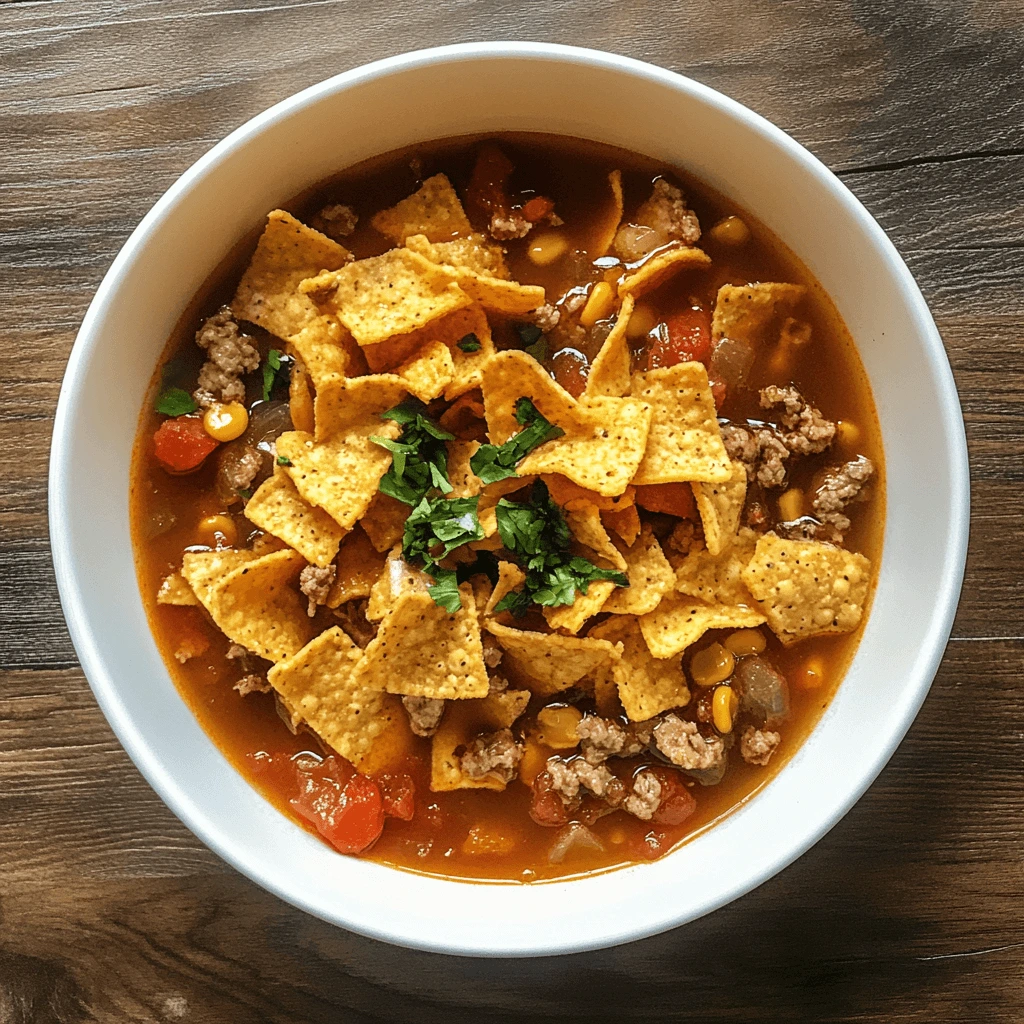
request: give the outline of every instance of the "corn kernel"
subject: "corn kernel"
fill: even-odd
[[[217,441],[226,442],[236,439],[244,433],[248,425],[248,414],[245,408],[241,403],[234,402],[225,404],[216,404],[207,409],[203,417],[204,428],[208,435]]]
[[[719,643],[715,642],[695,653],[690,664],[690,670],[694,683],[699,686],[706,687],[722,682],[731,676],[735,666],[735,659],[732,653]]]
[[[801,689],[810,690],[817,689],[825,683],[825,668],[823,660],[817,656],[811,656],[804,661],[795,674],[794,683]]]
[[[547,266],[553,263],[565,254],[569,247],[569,242],[562,232],[547,231],[536,235],[529,246],[527,252],[529,259],[538,266]]]
[[[736,246],[745,244],[750,239],[750,231],[747,225],[741,218],[734,216],[728,216],[717,223],[710,229],[710,235],[715,241],[725,245]]]
[[[732,731],[734,720],[739,710],[739,698],[733,689],[728,686],[719,686],[714,690],[713,701],[713,721],[716,729],[721,733],[726,734]]]
[[[538,741],[556,750],[574,749],[580,743],[576,727],[582,718],[582,713],[574,706],[549,706],[540,710],[537,715],[539,730],[537,736]]]
[[[205,546],[217,549],[235,546],[237,539],[237,528],[234,521],[229,515],[218,514],[205,517],[199,523],[197,527],[198,542]]]
[[[798,488],[790,488],[778,498],[778,507],[783,521],[793,521],[802,517],[805,513],[806,509],[804,492]]]
[[[647,336],[657,326],[659,319],[653,307],[645,303],[640,303],[635,307],[627,325],[626,331],[627,337],[631,340],[639,340]]]
[[[760,630],[755,628],[747,628],[731,633],[724,641],[725,648],[736,657],[740,657],[762,653],[766,647],[766,638]]]
[[[841,443],[853,447],[859,442],[861,434],[859,427],[853,422],[848,420],[840,420],[837,426],[837,431]]]
[[[593,287],[585,305],[580,315],[580,324],[584,327],[589,329],[599,320],[606,318],[613,310],[615,299],[614,292],[611,285],[605,281],[599,281]]]

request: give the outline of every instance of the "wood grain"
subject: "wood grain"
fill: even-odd
[[[1024,9],[1019,2],[844,0],[755,4],[737,0],[602,0],[498,5],[486,0],[373,3],[368,0],[9,0],[0,4],[0,270],[4,351],[0,412],[0,866],[0,1023],[93,1021],[313,1022],[509,1020],[1018,1021],[1024,1019],[1024,782],[1024,692],[1020,685],[1024,635],[1019,569],[1023,563],[1024,269]],[[50,566],[45,513],[49,431],[65,361],[88,300],[117,250],[156,197],[213,142],[267,105],[332,73],[403,50],[480,38],[540,39],[589,45],[652,60],[721,89],[777,122],[833,167],[886,228],[921,283],[949,351],[967,422],[973,481],[972,541],[964,592],[952,640],[930,696],[904,744],[867,795],[816,848],[762,888],[699,923],[629,947],[554,960],[481,962],[400,951],[326,926],[257,889],[215,858],[168,812],[130,764],[90,696],[63,624]]]

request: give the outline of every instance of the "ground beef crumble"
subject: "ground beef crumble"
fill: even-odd
[[[329,204],[321,209],[311,220],[311,225],[317,230],[331,238],[338,241],[353,233],[358,222],[358,215],[352,207],[344,204]]]
[[[225,459],[220,463],[220,471],[227,489],[231,492],[236,492],[248,489],[262,468],[263,460],[258,450],[246,445],[237,458]]]
[[[626,786],[605,765],[588,763],[584,758],[576,757],[569,761],[554,758],[548,761],[545,770],[551,778],[551,790],[559,794],[567,807],[575,803],[582,789],[603,800],[613,807],[619,806],[626,795]]]
[[[235,683],[233,688],[244,696],[251,693],[266,693],[271,692],[272,688],[266,677],[254,673],[244,676]]]
[[[508,214],[494,213],[491,218],[489,226],[489,231],[492,237],[498,240],[505,240],[522,238],[526,236],[533,226],[531,222],[526,219],[520,211],[512,210]]]
[[[625,811],[642,820],[649,821],[660,806],[662,790],[661,782],[653,772],[644,770],[637,774],[633,781],[633,789],[623,802],[622,806]]]
[[[836,431],[836,423],[826,419],[816,407],[807,402],[795,387],[781,387],[770,385],[760,390],[760,404],[763,409],[769,410],[781,406],[780,422],[783,428],[782,439],[789,452],[802,455],[816,454],[825,450],[833,442]]]
[[[301,572],[299,579],[299,589],[308,599],[307,615],[312,618],[316,613],[317,607],[326,603],[330,590],[336,575],[336,567],[332,565],[325,567],[307,565]]]
[[[439,725],[444,709],[445,703],[443,699],[415,696],[402,696],[401,701],[408,715],[411,729],[417,736],[426,737],[433,736]]]
[[[206,408],[218,402],[240,402],[245,400],[245,388],[241,378],[247,372],[255,371],[260,365],[259,352],[247,337],[242,334],[229,309],[225,307],[205,321],[196,334],[196,343],[207,352],[207,359],[200,370],[197,387],[192,396],[201,407]]]
[[[843,512],[849,504],[866,499],[864,488],[875,470],[871,459],[861,456],[839,466],[828,469],[823,475],[813,497],[812,504],[815,515],[823,522],[832,524],[841,534],[850,528],[850,520]]]
[[[619,256],[627,262],[637,262],[655,249],[674,241],[679,241],[686,245],[695,245],[701,234],[699,222],[696,215],[687,205],[681,190],[663,178],[658,178],[654,183],[651,196],[637,210],[631,222],[620,226],[614,241],[614,247]]]
[[[348,602],[333,610],[333,614],[349,637],[361,648],[365,648],[377,634],[378,624],[367,619],[366,612],[368,605],[367,599],[358,599]]]
[[[494,669],[500,664],[503,656],[503,650],[497,642],[494,637],[487,633],[482,636],[483,658],[485,665],[488,669]]]
[[[778,732],[748,727],[743,733],[740,740],[740,754],[747,763],[763,766],[768,764],[772,755],[781,742],[781,736]]]
[[[521,746],[516,743],[510,729],[505,728],[496,732],[477,737],[468,747],[460,761],[462,771],[471,778],[478,779],[490,774],[496,775],[504,781],[509,782],[515,777],[523,752]]]
[[[552,330],[558,325],[560,318],[560,310],[550,303],[546,303],[545,305],[541,306],[525,315],[525,319],[529,322],[539,327],[542,332],[546,333]]]
[[[614,756],[627,757],[639,754],[650,741],[653,723],[636,723],[629,726],[624,726],[614,720],[595,715],[586,715],[577,725],[577,734],[581,741],[581,751],[586,762],[592,765],[597,765]]]
[[[749,481],[755,481],[766,490],[783,486],[786,475],[786,462],[791,452],[771,427],[726,423],[721,426],[722,439],[730,458],[745,465]]]
[[[705,770],[719,768],[725,757],[724,744],[720,736],[703,737],[694,722],[684,720],[670,713],[656,725],[653,731],[654,740],[657,747],[672,763],[686,770]]]

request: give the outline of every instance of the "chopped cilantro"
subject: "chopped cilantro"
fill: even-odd
[[[452,499],[424,497],[408,517],[405,524],[402,553],[407,562],[421,561],[426,571],[431,572],[434,564],[442,560],[458,547],[483,538],[484,533],[477,514],[478,496]]]
[[[252,496],[252,491],[249,489],[239,488],[236,493],[245,500],[248,501]]]
[[[481,350],[481,344],[476,334],[471,332],[467,334],[457,343],[460,350],[466,353],[471,353]]]
[[[538,325],[527,323],[515,323],[515,327],[522,348],[541,363],[547,358],[547,339]]]
[[[433,566],[429,571],[434,580],[433,584],[427,587],[427,591],[436,604],[442,607],[452,615],[461,608],[461,596],[458,589],[459,584],[456,571]]]
[[[537,447],[549,440],[562,436],[564,432],[561,428],[548,422],[527,397],[521,397],[516,404],[516,419],[525,428],[501,445],[483,444],[472,457],[470,463],[472,471],[486,484],[516,476],[515,465]]]
[[[263,377],[263,388],[262,397],[264,401],[269,401],[273,390],[278,384],[282,384],[288,380],[288,371],[291,360],[289,356],[283,355],[278,349],[270,349],[262,369]]]
[[[560,509],[551,499],[544,483],[538,480],[534,485],[529,503],[515,503],[502,498],[496,508],[498,530],[506,549],[516,557],[526,573],[526,580],[522,589],[507,595],[496,606],[496,611],[510,610],[516,615],[522,615],[532,603],[547,606],[572,605],[577,591],[586,594],[590,583],[596,580],[609,580],[620,586],[629,586],[627,577],[619,571],[599,568],[584,558],[571,555],[569,550],[570,532]]]
[[[291,460],[286,457],[282,456],[277,456],[276,461],[278,465],[285,466],[291,466],[292,464]]]
[[[158,412],[170,416],[178,416],[190,413],[196,410],[198,406],[189,393],[182,388],[172,387],[164,391],[160,396],[155,407]]]
[[[379,484],[380,491],[415,508],[433,488],[445,494],[450,493],[453,488],[447,476],[447,452],[445,441],[453,439],[453,435],[441,429],[424,415],[425,407],[420,403],[410,400],[381,414],[381,418],[393,420],[404,428],[398,441],[373,435],[369,439],[392,453],[392,465]]]

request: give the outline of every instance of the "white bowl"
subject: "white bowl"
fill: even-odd
[[[472,955],[531,955],[585,950],[644,937],[697,918],[756,887],[802,854],[847,812],[890,758],[925,697],[947,641],[962,581],[968,531],[969,489],[966,447],[957,393],[938,333],[912,276],[883,232],[850,192],[818,161],[779,129],[713,90],[660,68],[606,53],[553,45],[493,43],[453,46],[400,56],[341,74],[284,101],[239,128],[190,168],[154,206],[123,247],[96,293],[71,354],[56,414],[50,473],[50,528],[58,584],[71,636],[97,699],[128,753],[163,800],[206,844],[254,881],[308,912],[368,936],[418,948]],[[858,653],[835,699],[808,740],[766,789],[715,827],[659,861],[574,880],[530,885],[469,883],[420,875],[337,854],[272,808],[225,760],[180,699],[151,636],[137,586],[128,522],[129,464],[141,404],[163,346],[185,305],[222,257],[278,203],[341,168],[412,143],[462,134],[505,130],[559,133],[614,144],[687,169],[751,211],[798,254],[832,297],[859,347],[874,393],[885,445],[888,491],[884,554],[874,604]]]

